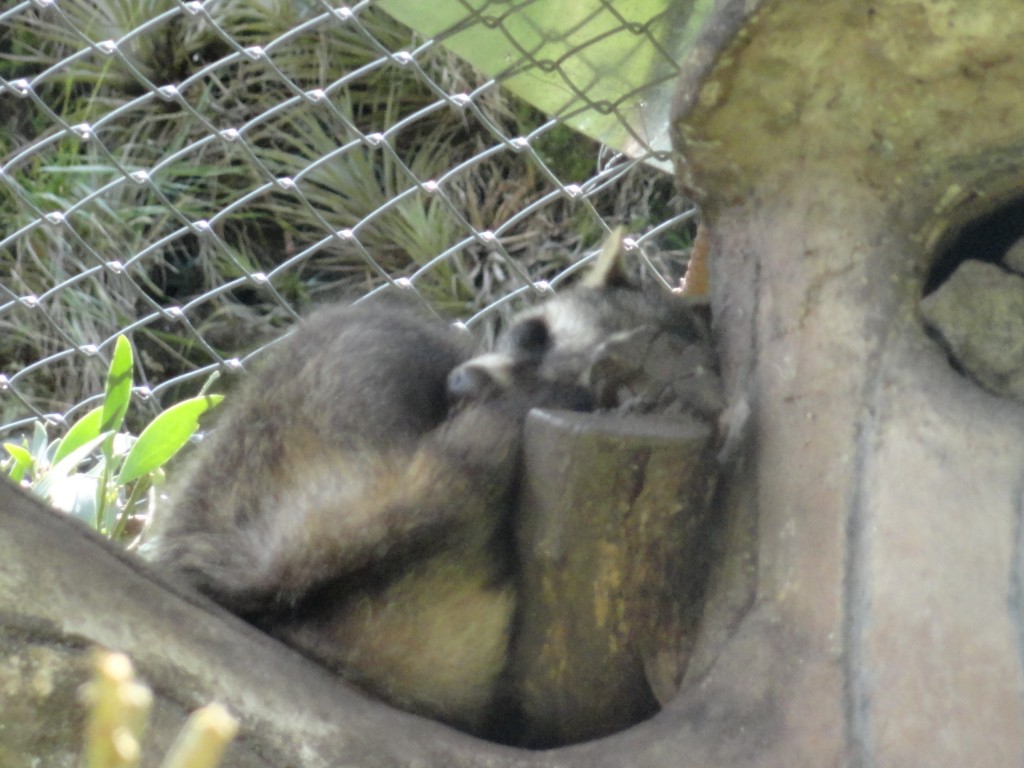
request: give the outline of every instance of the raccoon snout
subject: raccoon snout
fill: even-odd
[[[458,366],[449,373],[447,380],[447,393],[450,402],[455,403],[471,400],[480,400],[508,389],[512,383],[512,376],[513,361],[506,354],[492,353],[476,357]]]

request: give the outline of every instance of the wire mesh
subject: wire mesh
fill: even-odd
[[[638,130],[632,105],[676,70],[671,55],[651,33],[653,20],[626,18],[612,0],[595,2],[601,14],[658,49],[659,69],[645,82],[617,85],[618,98],[563,76],[565,100],[546,114],[518,96],[533,73],[559,74],[572,53],[586,53],[591,41],[569,44],[555,60],[508,31],[532,3],[450,3],[465,13],[429,37],[401,25],[373,1],[339,7],[319,0],[24,0],[0,13],[0,433],[14,433],[38,419],[64,426],[97,402],[116,337],[126,333],[136,349],[135,400],[148,415],[196,392],[214,371],[239,372],[291,323],[319,302],[359,300],[381,290],[406,291],[448,318],[461,319],[487,337],[510,310],[552,290],[582,265],[613,226],[624,222],[647,279],[678,279],[687,251],[693,208],[676,197],[666,162],[667,109],[645,114],[655,130]],[[515,53],[500,72],[485,76],[450,52],[476,27],[499,31]],[[629,153],[613,151],[568,127],[588,110],[611,118]]]

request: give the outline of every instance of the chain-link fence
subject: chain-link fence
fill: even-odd
[[[612,0],[559,4],[549,2],[362,2],[347,7],[311,0],[25,0],[0,13],[0,430],[20,430],[37,418],[68,423],[98,400],[115,338],[125,333],[136,347],[135,400],[151,413],[197,391],[214,371],[237,371],[309,307],[326,301],[355,300],[379,290],[409,291],[446,316],[462,319],[486,336],[506,312],[549,291],[583,262],[615,224],[625,223],[646,278],[676,281],[686,258],[693,210],[676,197],[667,155],[667,94],[677,69],[663,32],[674,24],[667,11],[645,8],[646,18],[625,17]]]

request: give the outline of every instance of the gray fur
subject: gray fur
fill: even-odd
[[[617,369],[614,341],[645,327],[696,344],[708,344],[707,322],[684,301],[606,282],[621,271],[604,268],[602,282],[588,281],[517,317],[493,353],[475,358],[465,334],[402,303],[380,302],[320,311],[289,337],[231,399],[217,427],[175,479],[168,504],[158,509],[144,554],[237,613],[388,702],[481,735],[494,735],[493,723],[504,711],[504,674],[516,607],[514,554],[508,529],[516,494],[522,424],[530,407],[591,408],[597,399],[613,399],[619,383],[600,371]]]
[[[401,304],[387,303],[325,310],[309,318],[231,398],[219,424],[178,477],[167,506],[159,509],[143,554],[184,578],[222,604],[394,704],[478,732],[484,729],[505,660],[514,601],[509,585],[509,552],[498,536],[514,491],[520,425],[527,403],[508,398],[449,409],[446,375],[470,354],[469,340],[447,325]],[[440,658],[451,658],[453,681],[441,680]],[[403,668],[388,670],[397,655],[408,658]],[[458,626],[438,614],[439,606],[461,622]],[[404,640],[418,647],[391,648]]]
[[[481,396],[492,389],[534,387],[556,389],[567,399],[598,409],[632,408],[621,391],[643,380],[642,386],[672,388],[680,372],[674,369],[661,374],[655,357],[636,349],[631,360],[622,359],[622,347],[636,348],[641,342],[670,339],[670,353],[689,350],[688,355],[700,357],[689,368],[702,364],[718,385],[706,304],[656,289],[641,290],[629,284],[596,285],[586,282],[520,314],[500,340],[496,351],[470,359],[454,370],[450,379],[463,397]],[[707,408],[696,407],[704,416]]]

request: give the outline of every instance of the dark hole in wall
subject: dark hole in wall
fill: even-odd
[[[1024,197],[1016,197],[950,230],[936,250],[933,264],[926,277],[920,309],[925,331],[944,350],[948,361],[954,370],[996,396],[1024,401],[1024,266]]]
[[[993,263],[1000,263],[1007,250],[1018,240],[1024,237],[1024,196],[1004,204],[992,211],[976,218],[961,227],[940,249],[925,279],[923,293],[926,296],[934,291],[948,279],[962,262],[971,259]]]

